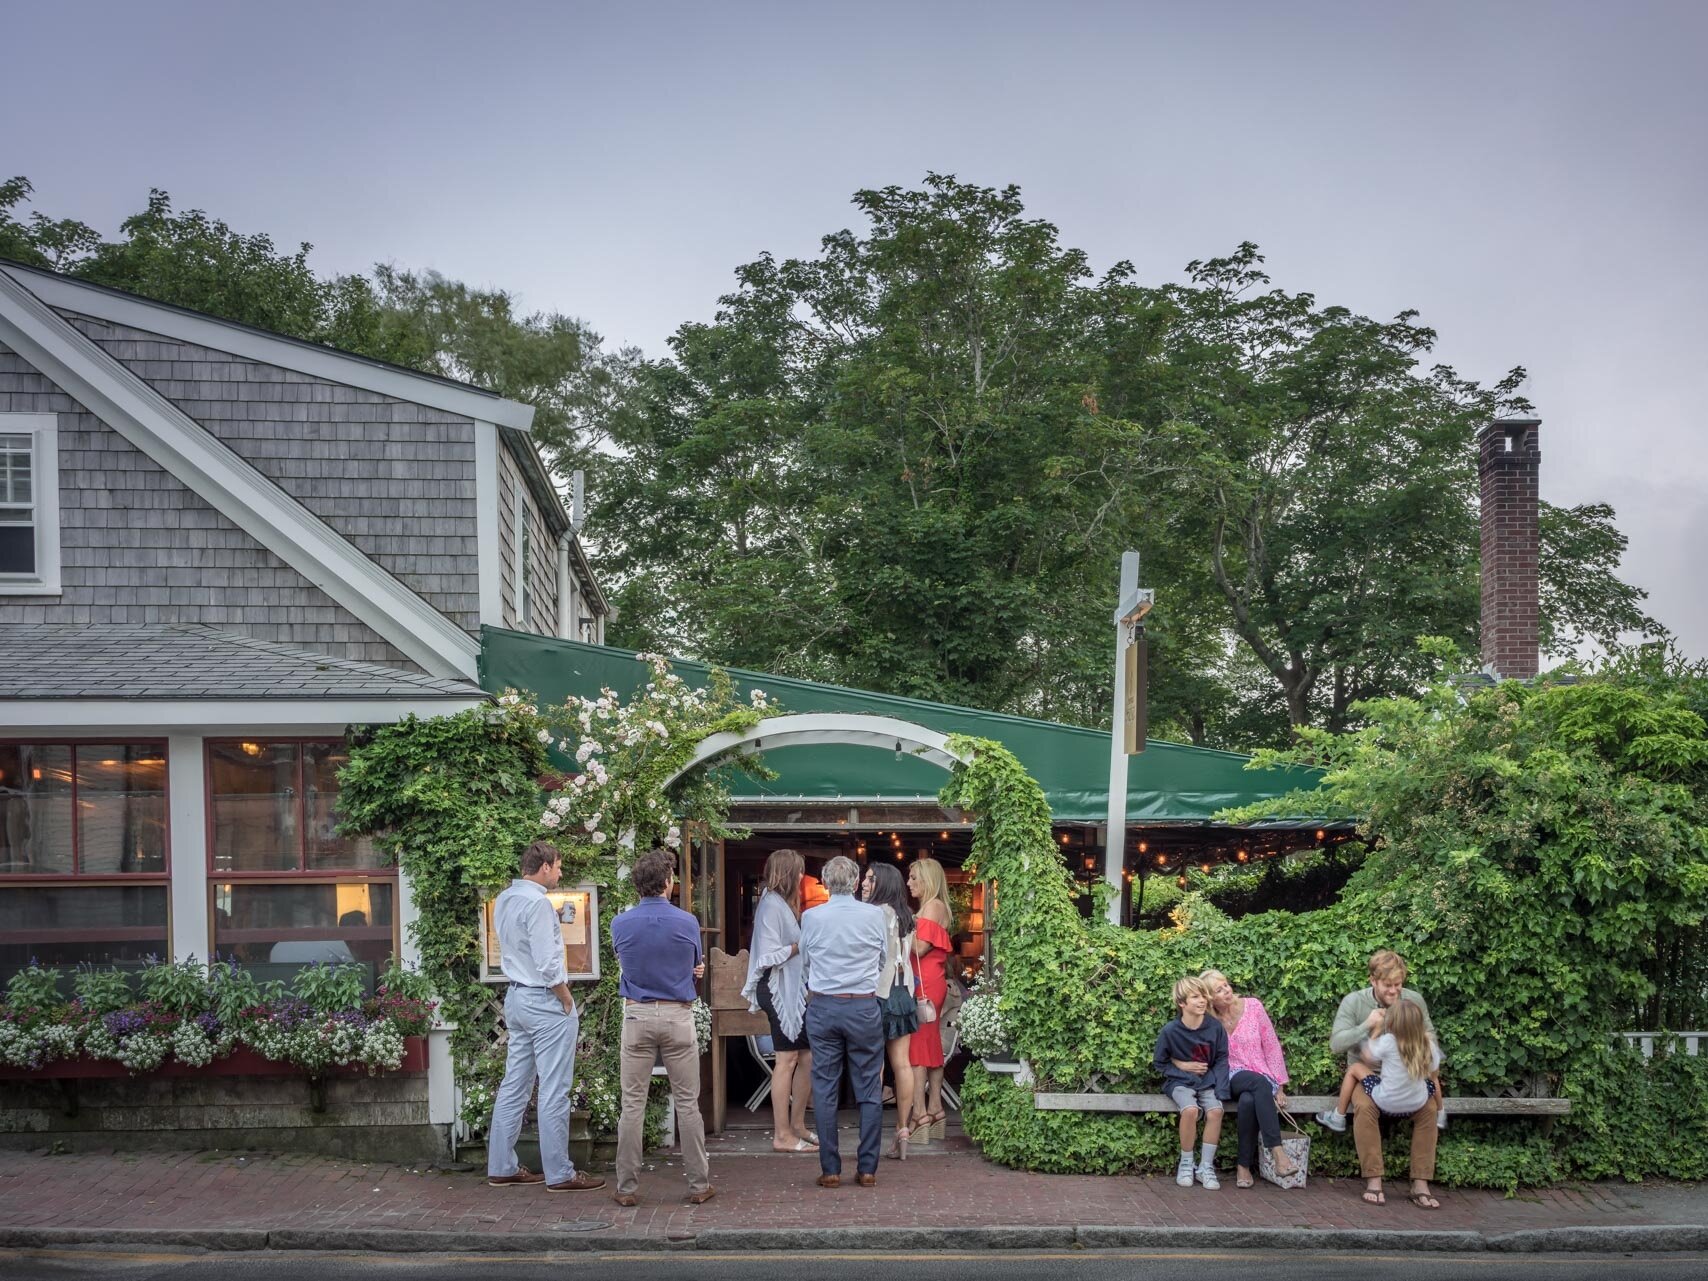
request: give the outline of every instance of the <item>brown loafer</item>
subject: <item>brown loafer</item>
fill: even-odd
[[[614,1195],[613,1199],[618,1206],[629,1207],[635,1207],[638,1203],[638,1198],[635,1194],[619,1193]]]
[[[857,1177],[858,1185],[863,1188],[875,1187],[877,1181],[874,1173],[860,1173]]]
[[[706,1188],[690,1193],[686,1199],[688,1205],[701,1205],[713,1198],[716,1194],[715,1187],[707,1186]]]
[[[607,1184],[605,1179],[578,1172],[578,1173],[568,1180],[547,1185],[547,1190],[558,1192],[567,1191],[574,1192],[594,1190],[602,1188]]]
[[[819,1187],[832,1189],[840,1187],[840,1176],[836,1174],[822,1174],[817,1181]]]
[[[539,1184],[545,1181],[543,1175],[519,1166],[515,1174],[508,1176],[489,1176],[488,1182],[489,1186],[498,1187],[506,1187]]]

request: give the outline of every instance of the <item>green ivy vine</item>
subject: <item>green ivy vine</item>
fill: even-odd
[[[651,678],[626,704],[608,689],[597,698],[541,709],[525,695],[509,690],[491,705],[437,718],[415,718],[352,733],[350,760],[340,775],[342,831],[372,836],[407,874],[417,914],[410,927],[422,970],[438,993],[464,1101],[462,1120],[473,1131],[485,1128],[505,1061],[490,1039],[490,990],[479,981],[481,905],[516,876],[521,850],[534,839],[550,839],[564,855],[564,883],[590,882],[600,887],[600,980],[573,985],[581,1014],[575,1090],[596,1134],[614,1131],[618,1114],[621,1012],[617,968],[606,924],[635,899],[628,872],[636,853],[660,845],[679,847],[689,823],[716,837],[727,835],[728,793],[722,770],[698,770],[666,788],[709,734],[747,729],[777,711],[758,690],[744,704],[723,672],[713,672],[705,688],[690,688],[657,656],[641,655]],[[733,767],[763,772],[751,756]]]
[[[955,768],[941,799],[979,817],[971,866],[988,887],[1002,1022],[1042,1089],[1154,1091],[1151,1055],[1175,978],[1213,965],[1266,1004],[1285,1047],[1294,1093],[1333,1093],[1342,1069],[1326,1044],[1338,998],[1364,982],[1366,956],[1381,946],[1405,953],[1442,1036],[1448,1093],[1544,1086],[1573,1099],[1573,1113],[1547,1133],[1534,1123],[1455,1118],[1440,1147],[1439,1176],[1444,1183],[1516,1188],[1571,1176],[1702,1177],[1708,1122],[1708,1060],[1664,1053],[1650,1064],[1616,1043],[1616,1032],[1701,1018],[1708,884],[1708,690],[1700,679],[1620,668],[1572,683],[1465,690],[1446,682],[1418,696],[1365,706],[1366,729],[1345,736],[1305,733],[1296,749],[1256,761],[1325,766],[1321,790],[1222,817],[1236,823],[1284,814],[1357,813],[1373,848],[1331,907],[1299,915],[1279,910],[1230,919],[1199,893],[1186,893],[1163,930],[1127,930],[1076,911],[1074,884],[1053,842],[1043,792],[1001,745],[962,738],[953,745],[972,762]],[[1040,1171],[1162,1170],[1171,1162],[1173,1117],[1037,1112],[1026,1089],[974,1065],[962,1093],[965,1129],[992,1160]],[[1351,1144],[1319,1134],[1312,1165],[1323,1173],[1353,1172]],[[1405,1154],[1403,1137],[1387,1153],[1397,1169]]]

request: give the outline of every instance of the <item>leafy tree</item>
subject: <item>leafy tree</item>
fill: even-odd
[[[602,475],[596,514],[612,571],[624,579],[622,640],[662,639],[727,661],[920,696],[1085,720],[1107,713],[1107,609],[1102,578],[1131,534],[1149,465],[1132,423],[1102,412],[1092,391],[1101,357],[1093,341],[1097,292],[1082,254],[1060,247],[1054,226],[1024,217],[1017,190],[979,188],[934,174],[920,192],[891,187],[855,196],[871,227],[826,237],[818,258],[777,262],[767,256],[741,269],[713,324],[685,326],[672,341],[675,360],[649,366],[611,436],[620,454]]]
[[[174,212],[167,192],[152,190],[145,209],[122,222],[120,238],[108,241],[82,222],[50,219],[38,211],[22,222],[11,213],[33,193],[29,180],[19,177],[0,184],[0,255],[154,299],[481,386],[537,407],[536,438],[569,469],[596,445],[599,404],[623,358],[600,354],[598,337],[579,321],[556,313],[519,314],[513,296],[501,290],[477,289],[433,273],[413,273],[382,264],[369,276],[355,274],[321,277],[309,265],[310,244],[282,253],[266,233],[243,234],[200,210]]]
[[[1292,727],[1318,721],[1344,729],[1356,702],[1417,687],[1426,674],[1412,638],[1435,631],[1473,649],[1479,614],[1476,434],[1500,413],[1529,408],[1516,396],[1522,369],[1485,389],[1442,366],[1419,370],[1436,337],[1409,312],[1383,323],[1271,287],[1255,245],[1245,244],[1232,257],[1189,264],[1190,283],[1159,291],[1171,311],[1162,367],[1144,371],[1169,452],[1186,464],[1173,472],[1183,536],[1208,550],[1211,584],[1225,603],[1231,630],[1279,686]],[[1623,542],[1605,505],[1564,510],[1547,506],[1542,521],[1545,636],[1556,653],[1587,639],[1611,644],[1622,631],[1658,631],[1639,607],[1643,594],[1614,575]]]
[[[685,326],[673,340],[674,359],[645,365],[614,422],[595,515],[623,614],[616,638],[804,676],[1097,724],[1108,717],[1108,620],[1117,552],[1137,545],[1160,603],[1151,621],[1153,720],[1162,731],[1238,747],[1274,742],[1307,723],[1346,729],[1357,701],[1418,688],[1428,675],[1413,638],[1443,633],[1474,649],[1479,624],[1476,432],[1497,413],[1518,408],[1521,370],[1486,388],[1426,361],[1436,337],[1409,312],[1384,323],[1271,287],[1254,245],[1191,267],[1185,284],[1146,288],[1123,262],[1098,279],[1048,223],[1026,217],[1016,189],[990,190],[932,174],[921,189],[858,192],[867,227],[826,237],[815,259],[749,263],[712,324]],[[1552,653],[1657,628],[1615,570],[1623,543],[1605,506],[1543,510],[1543,633]]]

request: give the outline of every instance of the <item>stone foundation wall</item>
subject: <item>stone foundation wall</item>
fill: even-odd
[[[429,1161],[448,1156],[448,1135],[429,1121],[427,1076],[419,1074],[388,1074],[374,1077],[337,1077],[317,1084],[304,1077],[151,1077],[66,1080],[9,1080],[0,1085],[0,1148],[58,1147],[64,1150],[162,1147],[314,1152],[366,1160]]]

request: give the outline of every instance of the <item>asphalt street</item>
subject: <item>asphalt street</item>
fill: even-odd
[[[751,1281],[756,1275],[783,1272],[808,1281],[861,1281],[887,1271],[929,1275],[932,1281],[1018,1281],[1039,1276],[1072,1281],[1170,1281],[1185,1275],[1205,1275],[1205,1269],[1260,1275],[1264,1281],[1432,1281],[1465,1278],[1475,1281],[1551,1281],[1555,1279],[1698,1281],[1708,1273],[1708,1255],[1697,1253],[1619,1255],[1454,1253],[1442,1254],[1106,1251],[943,1254],[675,1253],[516,1255],[320,1254],[305,1252],[208,1253],[0,1250],[0,1277],[7,1281],[61,1278],[113,1278],[117,1281],[213,1281],[216,1277],[250,1281],[370,1281],[377,1278],[399,1281],[574,1281],[579,1276],[639,1281]]]

